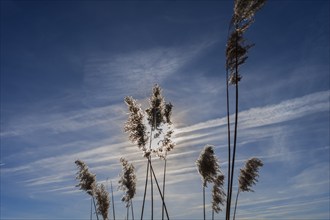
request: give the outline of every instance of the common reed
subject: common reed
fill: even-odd
[[[95,190],[95,195],[97,203],[97,211],[103,218],[103,220],[108,220],[108,213],[110,205],[109,193],[107,191],[104,185],[102,184],[98,184]]]
[[[134,215],[132,203],[132,199],[133,199],[136,193],[136,184],[137,180],[135,172],[135,167],[124,158],[120,158],[120,161],[122,165],[122,171],[120,175],[120,178],[118,182],[119,186],[119,190],[120,189],[124,191],[124,195],[122,197],[122,201],[126,203],[127,211],[127,218],[128,220],[129,207],[131,207],[132,211],[132,219],[134,219]]]
[[[166,103],[161,90],[160,86],[157,84],[153,87],[151,96],[149,99],[149,106],[144,112],[142,109],[132,97],[126,97],[125,100],[129,110],[129,116],[124,129],[128,134],[131,141],[139,146],[137,147],[142,150],[144,158],[147,158],[147,167],[145,185],[141,214],[141,219],[143,219],[145,200],[149,177],[150,178],[151,210],[151,219],[153,219],[154,210],[153,195],[153,181],[155,181],[160,196],[162,201],[162,220],[164,217],[164,210],[166,213],[167,218],[169,218],[164,198],[165,190],[166,160],[167,153],[173,149],[175,145],[172,139],[173,130],[171,127],[172,123],[171,121],[172,107],[173,107],[171,103]],[[152,165],[152,154],[156,154],[160,158],[164,159],[163,191],[161,191],[159,184]],[[149,127],[150,131],[148,133],[147,131]]]
[[[75,186],[78,187],[84,191],[89,195],[90,195],[94,205],[95,212],[97,219],[98,220],[97,208],[95,202],[94,195],[95,197],[96,181],[96,175],[90,172],[87,165],[82,161],[80,160],[76,160],[75,163],[79,169],[76,175],[76,178],[79,182],[80,183]]]
[[[213,188],[214,191],[212,205],[212,210],[216,210],[216,211],[220,210],[219,204],[225,199],[221,196],[224,196],[223,187],[222,189],[224,182],[224,177],[221,172],[219,163],[217,158],[214,152],[214,146],[210,145],[206,145],[202,151],[201,152],[198,159],[197,158],[196,163],[197,169],[200,175],[202,180],[203,194],[203,214],[204,220],[206,219],[205,200],[205,187],[206,189],[208,183],[214,183],[215,187],[216,188]]]
[[[231,201],[232,195],[233,179],[235,167],[235,163],[237,143],[238,110],[239,84],[242,78],[241,74],[239,73],[240,67],[247,59],[248,50],[254,45],[252,44],[247,44],[244,35],[245,32],[253,22],[255,13],[265,4],[266,0],[234,0],[234,12],[231,19],[229,27],[227,44],[226,47],[226,71],[227,115],[228,151],[228,180],[226,212],[226,220],[230,220]],[[231,153],[231,132],[230,125],[229,88],[228,88],[230,84],[235,86],[235,108],[234,131],[233,148]]]
[[[259,168],[263,166],[263,162],[260,159],[256,158],[250,158],[246,163],[244,167],[240,169],[240,174],[238,180],[239,184],[238,191],[236,197],[234,212],[233,219],[235,219],[237,204],[240,191],[241,192],[255,192],[252,190],[252,186],[256,184],[257,181],[258,183],[259,172]]]

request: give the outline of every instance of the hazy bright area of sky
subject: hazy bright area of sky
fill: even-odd
[[[114,196],[117,219],[124,218],[126,214],[125,206],[121,201],[122,192],[117,190],[118,175],[122,171],[118,159],[124,155],[136,167],[138,179],[136,196],[133,201],[137,219],[140,214],[146,168],[146,161],[135,145],[130,143],[123,129],[127,116],[127,108],[123,101],[125,96],[133,96],[145,107],[153,85],[158,82],[162,88],[165,99],[174,105],[173,114],[176,148],[169,154],[166,193],[166,203],[171,219],[201,219],[203,215],[202,208],[202,182],[194,164],[204,144],[212,144],[221,163],[222,172],[226,175],[227,157],[224,56],[228,27],[233,9],[233,1],[15,1],[1,0],[1,202],[0,219],[89,219],[90,209],[90,197],[75,187],[76,159],[84,160],[99,182],[109,184],[111,179],[114,186]],[[239,90],[239,115],[237,160],[235,180],[244,161],[253,156],[261,158],[264,163],[254,193],[241,193],[238,206],[237,219],[329,219],[329,0],[269,0],[263,9],[257,13],[256,20],[246,34],[246,39],[255,45],[250,51],[248,60],[241,70],[242,79]],[[163,161],[155,158],[153,163],[161,181]],[[160,201],[157,195],[155,206],[155,218],[160,218]],[[146,204],[145,217],[150,218],[150,195]],[[208,204],[206,217],[211,218],[211,208]],[[207,204],[210,200],[210,186],[207,190]],[[224,219],[223,211],[215,219]],[[234,196],[238,187],[236,180],[234,186]]]

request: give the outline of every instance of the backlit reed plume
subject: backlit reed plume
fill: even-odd
[[[197,159],[196,164],[198,171],[201,176],[202,180],[203,192],[203,210],[204,220],[205,220],[206,216],[205,207],[205,188],[207,187],[207,183],[214,183],[216,180],[219,174],[221,174],[220,167],[212,145],[206,145],[200,154],[199,158]]]
[[[122,197],[122,201],[126,203],[127,213],[126,219],[128,220],[129,218],[129,209],[131,206],[132,218],[134,220],[133,202],[132,201],[136,193],[136,184],[137,180],[134,167],[133,164],[129,163],[128,162],[125,158],[120,158],[120,162],[122,163],[122,173],[121,173],[119,181],[118,180],[119,185],[119,189],[123,190],[124,191],[124,195]]]
[[[245,39],[243,35],[253,22],[255,13],[264,5],[266,0],[234,0],[234,12],[231,20],[228,34],[228,38],[226,48],[226,81],[227,103],[227,119],[228,141],[228,180],[227,197],[226,216],[226,220],[230,220],[230,215],[232,191],[234,171],[236,153],[237,137],[238,111],[238,83],[241,81],[242,77],[239,71],[240,66],[245,63],[248,57],[248,50],[254,45],[250,44],[247,44]],[[228,87],[230,83],[235,86],[235,117],[234,130],[233,151],[231,157],[231,137],[229,111],[229,91]]]
[[[172,123],[171,118],[173,105],[170,103],[166,103],[164,98],[162,95],[162,90],[159,85],[156,84],[153,88],[152,95],[149,100],[149,107],[146,111],[148,117],[148,121],[151,128],[150,141],[150,148],[151,146],[151,138],[159,138],[162,133],[163,136],[162,138],[157,144],[158,147],[154,150],[153,150],[160,158],[164,160],[163,179],[163,190],[162,188],[163,199],[165,199],[165,186],[166,176],[167,158],[167,154],[174,148],[175,144],[172,140],[173,129],[171,128]],[[164,219],[164,211],[165,207],[163,202],[162,209],[162,219]],[[156,132],[152,137],[152,134],[154,131]]]
[[[132,97],[125,97],[125,103],[127,104],[129,111],[129,116],[127,122],[126,122],[124,127],[124,131],[129,134],[129,139],[134,143],[142,150],[144,155],[146,155],[146,144],[148,140],[148,138],[146,134],[146,127],[143,122],[144,115],[142,110],[141,108]]]
[[[254,192],[251,187],[256,184],[257,181],[258,183],[259,172],[259,168],[263,166],[263,163],[260,159],[256,158],[250,158],[246,163],[244,168],[240,169],[239,184],[238,190],[236,198],[234,213],[233,219],[235,219],[238,197],[240,192],[250,192],[248,191]]]
[[[94,197],[95,196],[96,182],[96,175],[91,173],[88,168],[88,167],[84,162],[80,160],[76,160],[75,163],[79,169],[77,173],[76,178],[79,182],[79,184],[75,186],[78,187],[85,192],[90,195],[93,201],[94,206],[96,214],[97,219],[98,219],[97,210]]]
[[[223,206],[225,202],[225,194],[223,186],[225,177],[224,176],[221,172],[215,179],[213,184],[212,195],[212,220],[214,219],[214,212],[219,213],[221,210],[222,212],[221,206]]]
[[[150,169],[151,211],[151,219],[153,219],[153,181],[155,181],[162,201],[163,209],[166,213],[168,219],[168,215],[164,199],[165,185],[166,157],[167,153],[174,148],[174,144],[171,139],[173,132],[171,119],[172,107],[172,103],[166,103],[162,95],[162,91],[159,85],[156,84],[152,90],[152,94],[149,100],[149,107],[143,112],[141,108],[132,97],[126,97],[125,101],[129,109],[129,117],[125,125],[125,132],[129,133],[129,138],[133,143],[137,143],[139,148],[142,149],[144,157],[148,159],[144,195],[142,204],[141,219],[143,218],[145,199],[149,176],[149,171]],[[151,157],[152,153],[156,153],[161,158],[165,159],[163,186],[163,192],[161,192],[152,164]],[[149,126],[150,131],[147,132]],[[149,146],[147,146],[147,142],[149,142]],[[163,212],[162,216],[164,215],[164,211]]]
[[[157,131],[154,135],[154,137],[158,137],[160,134],[161,130],[160,126],[164,121],[164,99],[161,93],[161,88],[157,84],[153,87],[152,91],[152,95],[149,100],[149,108],[146,109],[147,117],[148,122],[153,132],[156,130]]]
[[[107,191],[104,185],[105,184],[98,184],[95,190],[95,195],[97,203],[97,211],[103,218],[103,220],[108,220],[108,213],[110,205],[109,193]]]

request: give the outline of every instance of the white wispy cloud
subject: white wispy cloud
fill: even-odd
[[[275,105],[255,108],[240,112],[241,132],[240,142],[247,141],[252,138],[252,140],[263,139],[269,137],[274,134],[267,131],[258,130],[259,127],[265,126],[282,122],[307,115],[328,110],[328,104],[329,92],[325,91],[312,94],[291,100],[288,100]],[[87,150],[75,152],[70,154],[44,158],[22,166],[9,168],[2,167],[2,173],[27,172],[37,172],[42,170],[42,173],[53,170],[49,173],[57,173],[56,181],[60,182],[60,179],[66,180],[69,175],[66,175],[68,167],[72,167],[73,161],[78,158],[86,160],[89,164],[93,165],[94,170],[107,170],[105,163],[112,162],[117,164],[119,158],[123,155],[133,160],[139,164],[143,164],[143,160],[136,160],[136,150],[138,149],[127,142],[118,142],[120,143],[102,146]],[[195,147],[191,148],[191,146],[202,145],[214,142],[225,141],[226,136],[218,133],[225,133],[225,118],[221,118],[176,129],[176,135],[178,136],[175,141],[178,143],[177,150],[170,154],[170,160],[179,161],[183,156],[186,158],[195,157],[200,149]],[[37,177],[33,179],[26,180],[29,185],[36,185],[45,184],[53,182],[53,174],[47,176],[41,179]],[[97,114],[101,113],[104,115],[108,108],[91,112]],[[182,171],[192,171],[194,168],[184,165]],[[180,170],[173,171],[169,170],[169,181],[172,176]],[[257,129],[255,133],[251,132],[251,128]],[[219,126],[219,130],[211,130]],[[269,155],[259,155],[267,158]],[[90,117],[92,121],[93,115]],[[85,116],[85,112],[82,116]],[[59,164],[56,166],[53,164]]]
[[[116,99],[123,94],[133,94],[141,96],[145,96],[147,91],[156,83],[161,83],[166,79],[170,77],[195,59],[216,42],[214,39],[209,39],[193,45],[177,47],[161,47],[136,51],[114,55],[101,54],[94,57],[89,60],[85,67],[84,74],[84,83],[86,94],[89,97],[93,99],[108,100]]]
[[[247,128],[264,126],[268,125],[296,119],[305,115],[326,111],[328,111],[329,107],[329,101],[330,91],[323,91],[321,92],[313,93],[305,96],[284,101],[277,104],[266,106],[254,108],[247,110],[239,112],[239,126],[243,129]],[[214,127],[218,127],[226,125],[226,118],[219,119],[215,119],[189,126],[188,127],[178,128],[178,133],[185,132],[190,132]],[[234,114],[229,117],[233,118]]]
[[[38,114],[32,113],[29,115],[24,115],[24,117],[18,117],[12,120],[10,124],[3,127],[1,133],[1,137],[12,137],[25,135],[35,133],[33,132],[47,131],[51,133],[56,134],[66,132],[73,132],[78,130],[95,126],[101,126],[105,124],[111,124],[111,127],[119,128],[117,121],[122,119],[125,115],[125,110],[124,105],[120,104],[115,104],[110,106],[102,107],[97,107],[89,109],[85,109],[67,112],[63,113],[43,114]]]

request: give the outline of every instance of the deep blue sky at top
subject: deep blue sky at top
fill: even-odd
[[[206,5],[200,2],[152,2],[128,1],[124,2],[104,1],[47,1],[29,1],[11,2],[4,1],[2,24],[2,58],[5,65],[1,66],[6,69],[2,87],[6,92],[10,92],[10,96],[3,96],[4,101],[12,100],[29,103],[41,99],[47,99],[58,96],[64,92],[62,88],[78,88],[83,80],[81,72],[84,61],[97,53],[127,53],[133,50],[147,50],[154,47],[165,46],[179,46],[190,42],[186,41],[192,36],[202,36],[204,31],[207,35],[210,29],[216,32],[227,23],[226,19],[230,15],[231,2],[222,5],[229,10],[224,10],[227,14],[219,13],[219,7],[209,7],[218,3],[210,2]],[[188,18],[194,20],[184,21]],[[177,19],[171,23],[171,19]],[[26,90],[30,91],[27,96]]]
[[[198,42],[205,35],[214,35],[213,37],[226,37],[225,30],[231,14],[232,6],[232,1],[210,1],[206,3],[199,1],[159,1],[155,2],[127,1],[120,2],[112,1],[2,1],[2,17],[1,54],[3,79],[1,83],[3,102],[29,107],[29,103],[42,99],[49,99],[63,95],[68,89],[78,96],[84,96],[81,86],[83,79],[82,70],[84,62],[95,54],[106,53],[126,53],[136,50],[147,50],[154,47],[179,46]],[[267,39],[261,39],[257,42],[259,47],[272,43],[263,54],[256,58],[270,59],[285,49],[288,53],[282,55],[282,60],[277,61],[278,65],[284,61],[291,62],[297,62],[296,57],[290,57],[290,51],[298,52],[303,58],[305,51],[299,51],[295,42],[308,43],[313,47],[314,42],[308,35],[317,36],[317,32],[324,29],[326,17],[319,16],[319,10],[326,1],[317,1],[313,4],[308,1],[298,1],[294,3],[287,1],[270,1],[267,7],[274,10],[263,10],[259,14],[268,14],[267,20],[260,20],[252,27],[257,30],[248,34],[248,38],[254,39],[255,32],[262,36],[267,33],[271,33]],[[220,45],[222,50],[217,50],[205,57],[211,64],[209,74],[217,77],[222,69],[224,45]],[[293,13],[285,7],[294,5],[300,8],[308,8],[308,13],[314,16],[315,20],[311,21],[312,17],[304,16],[305,10],[297,10]],[[321,63],[326,62],[327,56],[326,51],[315,48],[315,52],[319,53],[316,59]],[[288,21],[288,17],[300,17],[292,23]],[[321,86],[326,86],[326,82],[319,81]],[[307,33],[301,35],[305,29]],[[313,26],[308,25],[313,22]]]
[[[200,179],[193,164],[204,144],[214,144],[225,169],[226,148],[225,131],[222,121],[225,114],[225,49],[228,27],[233,9],[233,1],[18,1],[1,0],[0,46],[1,104],[1,218],[48,218],[52,216],[59,218],[85,218],[90,205],[86,195],[74,188],[75,169],[73,161],[79,158],[85,160],[101,182],[109,178],[115,183],[120,170],[119,157],[124,156],[135,163],[140,179],[144,174],[144,166],[136,152],[136,147],[129,144],[123,130],[123,124],[127,117],[123,98],[129,94],[145,104],[154,83],[160,83],[166,98],[174,104],[174,119],[178,144],[169,163],[169,173],[168,198],[181,200],[169,204],[170,215],[176,218],[192,219],[200,217]],[[246,41],[257,44],[249,51],[249,58],[241,70],[243,78],[240,87],[240,105],[238,169],[246,158],[259,155],[265,162],[255,193],[242,198],[239,217],[277,219],[282,217],[324,219],[329,216],[329,103],[329,0],[269,0],[261,11],[257,13],[256,20],[246,34]],[[121,193],[115,192],[116,204],[119,210],[123,209],[120,199]],[[140,188],[135,201],[138,207],[142,201]]]

